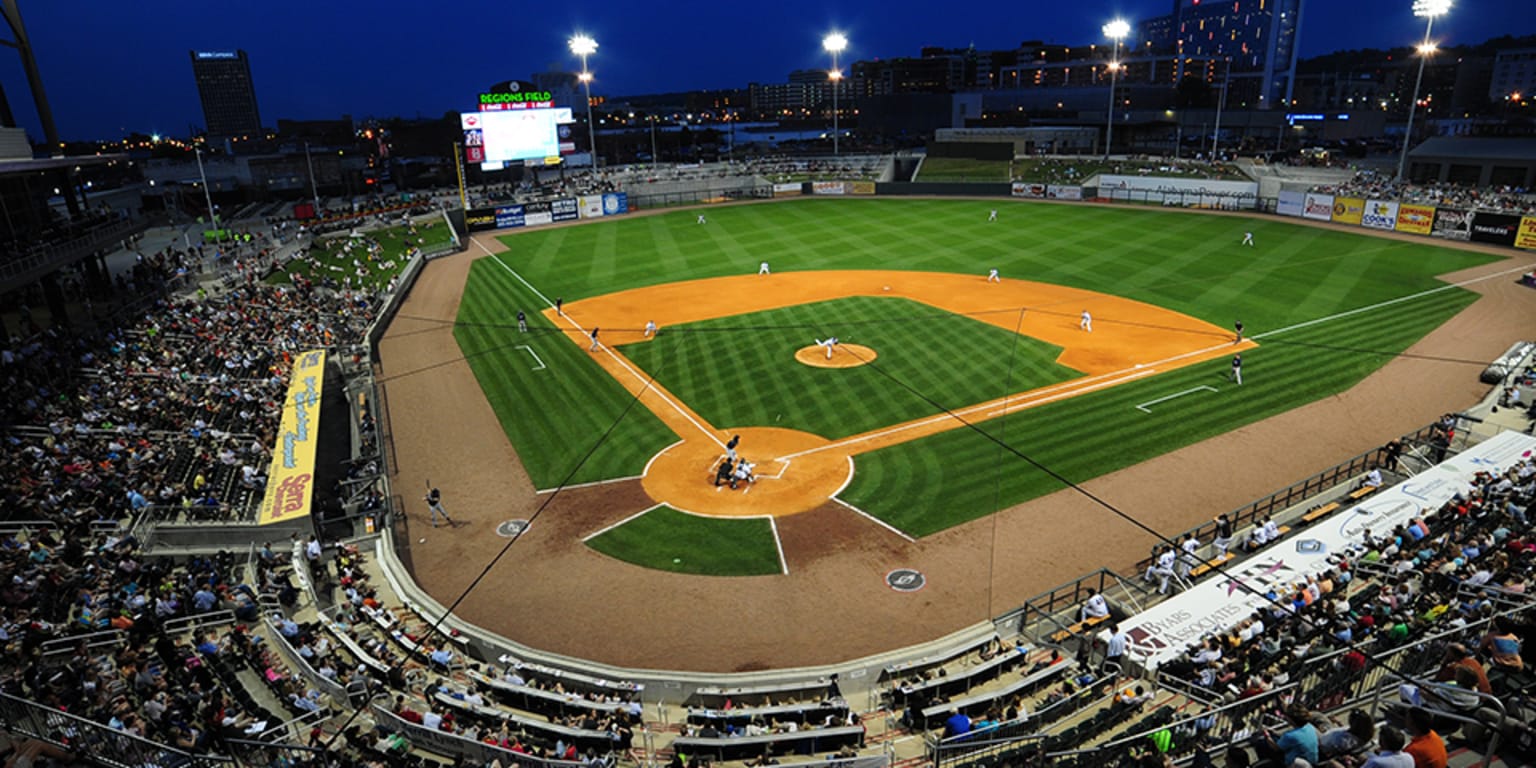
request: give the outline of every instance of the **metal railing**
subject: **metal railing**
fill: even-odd
[[[0,693],[0,720],[9,732],[21,734],[59,746],[78,755],[88,755],[93,763],[114,768],[143,768],[147,766],[176,766],[180,768],[227,768],[235,764],[229,757],[210,755],[196,755],[136,736],[84,718],[57,710],[4,693]]]

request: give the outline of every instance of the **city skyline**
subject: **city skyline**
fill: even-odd
[[[790,70],[831,67],[820,38],[833,29],[848,35],[849,48],[840,56],[845,73],[855,60],[917,55],[922,46],[1009,49],[1032,39],[1076,45],[1101,43],[1101,25],[1114,17],[1136,22],[1170,12],[1168,0],[1110,0],[1101,8],[1001,6],[967,16],[936,13],[932,4],[900,0],[880,6],[791,1],[774,5],[769,19],[753,8],[727,7],[688,0],[657,9],[607,1],[529,9],[488,5],[438,19],[398,0],[380,0],[363,7],[286,3],[221,8],[217,19],[198,15],[206,6],[175,0],[146,15],[141,6],[114,4],[93,8],[94,23],[83,26],[68,4],[26,3],[22,10],[61,135],[65,140],[110,139],[134,132],[184,135],[203,120],[187,50],[245,50],[249,53],[258,102],[269,126],[278,120],[378,116],[432,117],[473,107],[473,96],[490,84],[550,69],[574,71],[581,65],[566,49],[566,39],[577,31],[592,35],[601,46],[591,58],[594,94],[613,95],[746,87],[749,82],[782,82]],[[1359,0],[1346,5],[1312,0],[1304,9],[1299,49],[1303,58],[1342,49],[1410,46],[1423,36],[1423,21],[1412,16],[1409,0]],[[1434,38],[1443,45],[1472,44],[1497,36],[1536,33],[1536,19],[1521,12],[1518,0],[1465,0],[1436,22]],[[0,52],[0,79],[19,125],[40,141],[37,117],[15,52]],[[108,40],[91,39],[92,29],[114,31]]]

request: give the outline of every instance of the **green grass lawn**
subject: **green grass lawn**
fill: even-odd
[[[1061,348],[971,319],[902,298],[851,297],[666,328],[654,341],[624,346],[623,352],[713,424],[720,427],[766,425],[797,429],[835,439],[938,413],[941,408],[958,408],[1082,375],[1054,362]],[[795,351],[833,334],[844,342],[872,347],[879,355],[873,364],[849,369],[818,369],[793,362]]]
[[[417,226],[415,235],[405,226],[397,226],[366,232],[367,238],[377,242],[381,248],[371,255],[361,245],[362,238],[351,238],[345,235],[320,240],[311,247],[308,259],[288,261],[279,271],[268,276],[265,281],[272,284],[288,284],[292,282],[291,275],[297,273],[317,283],[328,278],[339,282],[350,277],[356,286],[359,281],[368,288],[377,289],[385,285],[405,268],[411,248],[429,249],[452,241],[451,229],[439,218],[433,218]],[[359,279],[354,261],[359,262],[366,273]],[[343,250],[348,243],[353,243],[351,254]]]
[[[1009,170],[1010,162],[1002,160],[983,160],[964,158],[930,157],[924,158],[915,181],[926,182],[1006,182],[1010,181]]]
[[[1189,314],[1225,328],[1241,318],[1251,336],[1442,286],[1433,276],[1488,261],[1494,257],[1437,247],[1431,240],[1400,241],[1295,225],[1279,219],[1005,201],[806,199],[712,209],[703,227],[689,211],[508,235],[503,260],[546,295],[571,301],[627,288],[756,271],[759,261],[770,260],[774,271],[877,268],[981,274],[994,265],[1002,274],[1117,294]],[[1226,362],[1218,361],[1020,413],[982,427],[1074,481],[1085,480],[1342,391],[1474,299],[1471,293],[1454,289],[1270,338],[1245,358],[1249,382],[1239,393],[1225,388]],[[535,308],[534,299],[493,260],[475,264],[456,335],[537,485],[548,488],[617,421],[617,427],[575,481],[636,475],[654,453],[677,438],[638,407],[617,419],[629,397],[567,340],[535,347],[552,370],[534,373],[510,319],[518,305]],[[952,432],[861,456],[845,499],[913,533],[928,533],[1062,487],[973,432]],[[702,390],[739,385],[708,369],[693,334],[671,341],[673,358],[641,361],[655,374],[695,405],[730,394]],[[907,379],[915,391],[945,403],[963,386],[993,395],[1005,388],[992,370],[972,382],[946,382],[940,371],[926,370]],[[780,408],[778,377],[800,372],[784,365],[756,385],[767,394],[749,408]],[[796,401],[838,397],[851,371],[825,371],[830,388],[794,391]],[[1187,396],[1143,415],[1134,405],[1205,383],[1221,391]],[[846,338],[868,333],[903,333],[896,321],[831,331]],[[867,406],[893,424],[906,402],[884,397]],[[791,332],[795,344],[809,343],[822,326]],[[1243,231],[1253,231],[1257,247],[1239,246]],[[999,209],[999,222],[984,221],[991,208]],[[720,423],[749,423],[745,416]]]
[[[747,576],[780,574],[782,568],[776,539],[769,520],[762,518],[709,518],[683,513],[663,505],[589,540],[587,544],[594,549],[617,559],[660,570],[701,575],[726,576]]]
[[[639,475],[649,458],[676,439],[652,413],[638,404],[613,378],[591,361],[584,347],[570,342],[538,312],[538,300],[492,257],[477,261],[472,267],[453,334],[537,489],[557,488],[562,482],[577,483]],[[520,307],[525,310],[530,332],[520,334],[514,317]]]

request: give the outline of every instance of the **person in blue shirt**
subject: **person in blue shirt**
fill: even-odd
[[[968,716],[953,709],[950,716],[946,719],[945,724],[944,736],[947,738],[966,734],[971,731],[971,721]]]
[[[1294,704],[1286,709],[1285,716],[1291,727],[1276,740],[1271,733],[1266,731],[1264,740],[1256,745],[1261,756],[1271,759],[1278,766],[1291,766],[1297,758],[1301,758],[1314,765],[1319,761],[1319,738],[1316,729],[1311,723],[1310,713],[1302,706]]]

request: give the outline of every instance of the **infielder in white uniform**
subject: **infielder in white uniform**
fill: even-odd
[[[989,282],[1000,282],[1000,278],[998,269],[993,268],[989,270],[989,274],[987,280]]]
[[[657,326],[654,320],[648,320],[645,326],[643,334],[644,337],[651,337],[657,333]]]
[[[770,274],[769,263],[765,261],[761,262],[758,274],[761,275],[766,275]]]
[[[1080,329],[1087,332],[1092,332],[1092,317],[1088,310],[1082,310],[1080,321]]]

